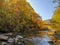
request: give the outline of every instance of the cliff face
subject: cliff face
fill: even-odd
[[[23,32],[25,33],[26,32],[30,33],[30,31],[33,32],[37,30],[41,30],[40,29],[42,23],[42,19],[41,18],[34,10],[30,5],[27,1],[26,3],[26,0],[2,0],[0,4],[1,4],[0,7],[0,31],[12,31],[16,32],[14,31],[20,32],[24,33]]]

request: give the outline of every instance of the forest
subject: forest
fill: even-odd
[[[57,2],[59,2],[58,5],[55,10],[53,15],[52,19],[46,20],[42,20],[41,16],[39,16],[39,14],[35,12],[35,11],[29,3],[30,2],[28,2],[25,0],[0,0],[0,34],[1,32],[0,36],[2,33],[3,35],[7,33],[14,33],[13,36],[14,36],[19,33],[19,35],[20,35],[27,38],[38,37],[42,38],[45,36],[43,35],[48,35],[51,39],[51,41],[49,41],[49,44],[44,44],[47,45],[60,45],[60,0]],[[33,45],[29,43],[31,43],[32,42],[27,42],[30,44],[27,45]],[[45,45],[43,44],[38,44],[41,45]],[[55,0],[53,1],[56,2]]]

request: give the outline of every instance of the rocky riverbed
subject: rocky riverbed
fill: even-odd
[[[54,37],[53,34],[50,34],[48,31],[42,31],[42,32],[40,32],[41,34],[38,34],[38,36],[33,36],[31,38],[27,38],[27,37],[25,38],[20,35],[15,35],[15,36],[13,36],[13,33],[7,33],[7,34],[6,33],[5,34],[0,34],[0,45],[51,45],[54,44],[54,41],[53,42],[51,37],[52,35]],[[55,39],[54,40],[55,40]]]

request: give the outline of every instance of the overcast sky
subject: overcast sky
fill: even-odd
[[[56,3],[54,4],[53,5],[52,0],[27,0],[31,5],[37,13],[41,16],[43,20],[51,19],[53,15],[53,13],[55,8],[53,7],[56,7],[57,4]]]

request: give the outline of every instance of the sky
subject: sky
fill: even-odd
[[[41,16],[43,20],[51,19],[53,15],[55,8],[57,5],[56,3],[52,3],[52,0],[27,0],[34,9],[36,13],[37,13]]]

